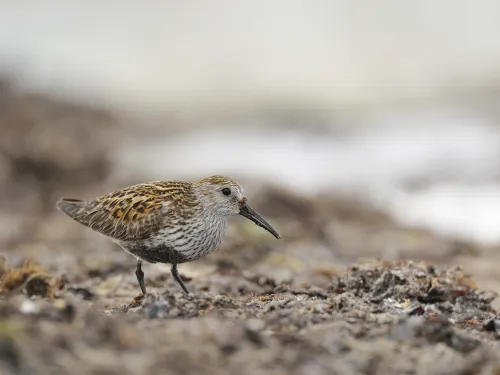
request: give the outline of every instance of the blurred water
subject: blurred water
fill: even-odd
[[[379,124],[362,124],[343,134],[319,134],[305,130],[273,130],[272,126],[246,127],[222,126],[217,129],[197,129],[174,137],[160,138],[155,141],[132,139],[121,147],[116,157],[122,171],[134,170],[147,179],[185,178],[220,173],[246,178],[259,177],[255,180],[283,185],[300,193],[313,195],[321,192],[332,191],[355,195],[379,205],[390,212],[403,223],[427,227],[446,235],[489,243],[500,241],[500,209],[500,127],[476,116],[434,112],[387,117]]]

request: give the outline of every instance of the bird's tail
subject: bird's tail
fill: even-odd
[[[81,222],[82,218],[82,214],[85,214],[87,210],[88,202],[81,200],[75,199],[71,199],[63,198],[57,202],[57,207],[67,215],[76,221]]]

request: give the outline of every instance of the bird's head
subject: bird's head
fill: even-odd
[[[268,222],[264,219],[254,210],[248,205],[247,200],[244,194],[243,189],[237,182],[228,177],[220,176],[211,176],[195,182],[195,188],[199,193],[207,208],[217,215],[226,218],[230,216],[239,214],[247,218],[266,230],[278,239],[280,236]]]

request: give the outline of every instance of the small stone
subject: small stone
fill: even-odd
[[[249,329],[255,331],[259,331],[263,330],[265,326],[265,322],[263,320],[256,318],[252,318],[248,320],[246,325],[247,329]]]
[[[62,320],[65,321],[71,321],[75,318],[76,314],[76,310],[75,306],[67,301],[60,299],[54,302],[53,306],[56,311],[57,317],[57,318]]]
[[[485,322],[483,326],[486,331],[494,332],[498,334],[500,330],[500,320],[498,319],[492,319],[486,322]]]
[[[315,304],[313,308],[313,312],[317,314],[324,314],[325,312],[324,308],[322,304]]]
[[[35,314],[39,312],[39,310],[36,304],[33,300],[29,299],[25,299],[21,304],[19,310],[22,314],[28,314],[26,315]]]

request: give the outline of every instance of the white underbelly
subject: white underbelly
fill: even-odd
[[[159,243],[163,243],[180,253],[189,260],[194,260],[207,255],[213,252],[219,247],[225,236],[227,227],[227,222],[209,223],[213,225],[195,225],[188,227],[185,231],[177,232],[175,230],[166,228],[157,235],[153,241]]]

